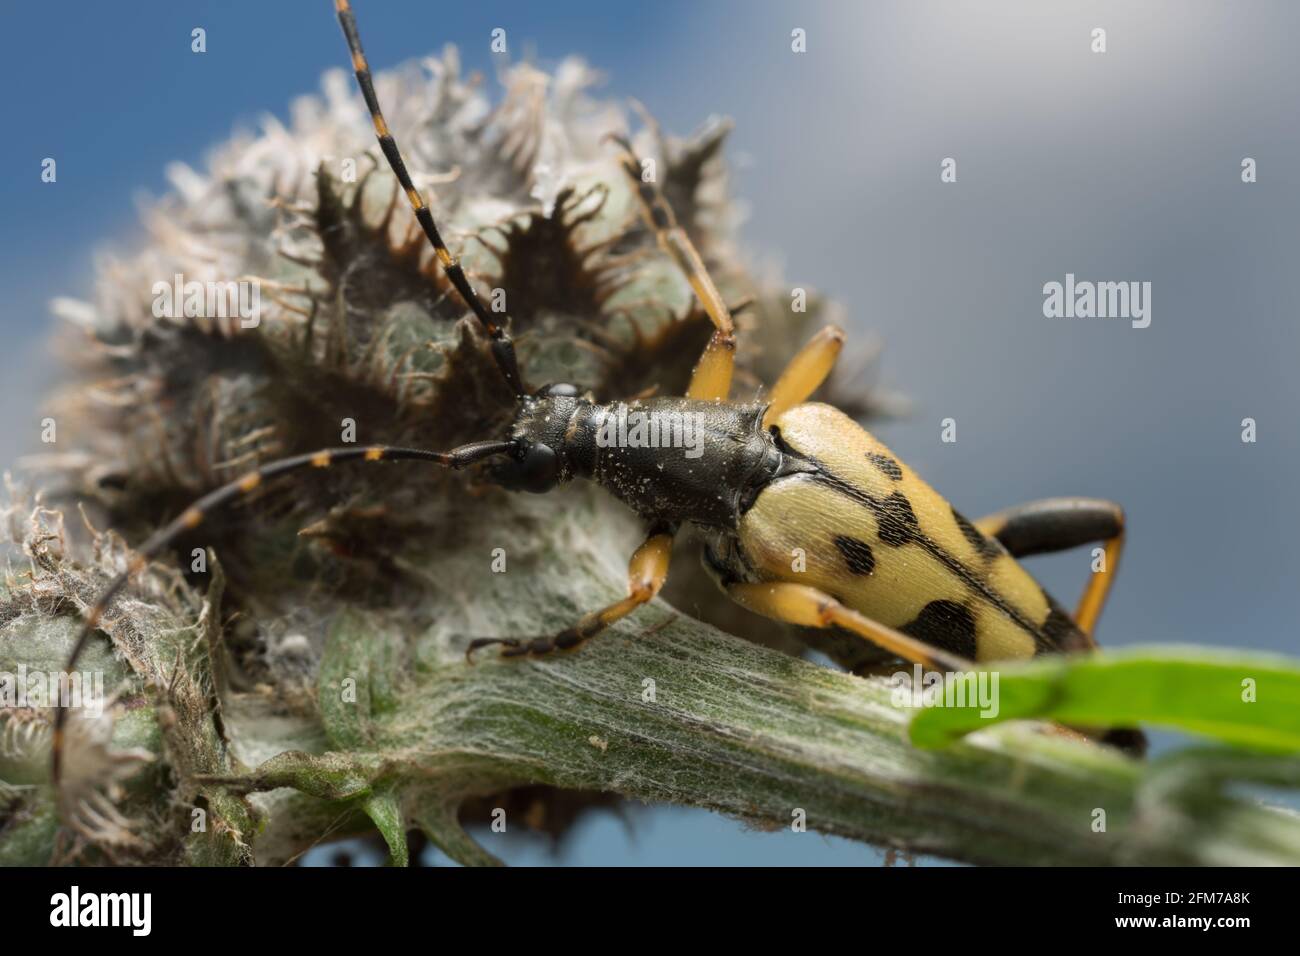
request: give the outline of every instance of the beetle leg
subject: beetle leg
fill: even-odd
[[[697,399],[725,401],[729,396],[736,348],[735,327],[732,315],[713,282],[701,257],[686,232],[678,223],[671,207],[655,183],[644,178],[640,161],[626,137],[610,136],[623,150],[622,166],[633,184],[641,204],[643,217],[655,236],[658,245],[680,268],[716,328],[695,368],[685,397]]]
[[[789,409],[806,401],[826,379],[833,368],[845,338],[845,332],[836,326],[828,325],[820,330],[789,362],[772,388],[763,424],[766,429]]]
[[[740,605],[761,615],[795,625],[820,628],[837,626],[854,633],[898,656],[933,670],[953,672],[963,672],[977,669],[973,662],[897,631],[845,606],[829,595],[811,586],[787,582],[732,583],[727,589],[728,595]]]
[[[1116,574],[1123,547],[1125,526],[1124,512],[1119,505],[1099,499],[1062,497],[1026,503],[983,518],[973,524],[978,530],[998,540],[1015,558],[1069,549],[1093,542],[1103,542],[1104,564],[1103,569],[1093,573],[1084,590],[1075,614],[1075,623],[1090,640]]]
[[[473,653],[484,646],[502,645],[501,657],[541,656],[557,650],[572,650],[646,603],[658,594],[667,578],[672,547],[673,535],[671,531],[659,530],[651,533],[634,553],[628,564],[628,596],[597,611],[586,614],[574,625],[554,635],[531,638],[483,638],[472,640],[466,652],[467,660],[472,661]]]
[[[735,342],[734,334],[714,331],[694,370],[685,397],[704,400],[726,401],[729,395],[734,364]]]
[[[1124,542],[1125,520],[1123,509],[1118,504],[1098,499],[1061,497],[1026,503],[982,518],[974,523],[979,531],[997,539],[1014,558],[1064,550],[1097,541],[1103,541],[1105,567],[1093,574],[1085,588],[1075,614],[1075,623],[1094,646],[1093,632],[1114,580]],[[1093,736],[1134,755],[1144,754],[1146,747],[1146,737],[1136,728],[1115,728],[1105,731],[1090,731]]]
[[[836,626],[857,634],[898,656],[931,670],[952,673],[963,673],[979,669],[975,663],[927,644],[871,619],[841,604],[829,595],[813,587],[789,582],[732,583],[726,592],[739,604],[764,616],[795,625],[822,628]],[[1082,737],[1102,741],[1137,756],[1145,751],[1146,739],[1140,730],[1125,728],[1107,730],[1103,729],[1073,728],[1049,723],[1048,732],[1076,738]]]

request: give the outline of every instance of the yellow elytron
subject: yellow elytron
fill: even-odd
[[[490,474],[508,488],[542,493],[576,477],[596,481],[645,518],[649,534],[630,559],[627,597],[584,616],[559,634],[474,640],[467,650],[501,644],[503,656],[537,655],[575,648],[656,596],[666,580],[673,536],[684,523],[694,526],[705,540],[705,564],[731,598],[757,613],[797,625],[841,628],[910,661],[948,672],[1042,653],[1086,651],[1116,569],[1123,538],[1123,516],[1118,506],[1090,499],[1056,499],[1025,505],[971,524],[858,424],[831,406],[806,402],[830,373],[843,342],[843,332],[828,326],[794,356],[762,405],[729,401],[736,343],[733,320],[693,245],[655,184],[646,180],[628,142],[618,140],[646,221],[661,248],[681,269],[715,326],[683,398],[660,397],[626,403],[597,403],[570,384],[525,390],[505,317],[489,312],[444,243],[382,115],[348,0],[336,0],[336,8],[378,142],[451,283],[476,317],[501,374],[517,396],[518,407],[506,438],[465,445],[447,452],[380,446],[327,449],[271,462],[207,494],[143,544],[127,571],[111,582],[87,614],[66,669],[71,671],[108,605],[133,573],[212,513],[277,475],[353,461],[421,460],[457,469],[491,458],[503,459]],[[1073,618],[1049,598],[1015,558],[1104,540],[1106,567],[1092,577]],[[611,446],[600,441],[612,416],[631,414],[695,425],[699,457],[684,457],[679,448]],[[54,780],[59,781],[66,708],[56,710],[53,752]],[[1132,747],[1141,741],[1129,731],[1123,740]]]
[[[1085,650],[1118,556],[1121,512],[1106,503],[1072,498],[1042,503],[972,524],[871,435],[838,410],[823,404],[801,404],[769,417],[783,444],[825,465],[824,471],[779,481],[765,489],[741,522],[740,543],[764,578],[813,587],[879,623],[897,628],[975,662],[1022,659],[1043,651]],[[1091,581],[1076,619],[1068,617],[997,538],[1018,544],[1028,523],[1058,533],[1044,542],[1044,548],[1069,546],[1094,536],[1110,538],[1112,560]],[[742,602],[779,618],[783,592],[748,589]],[[799,571],[792,572],[791,554],[800,555]]]

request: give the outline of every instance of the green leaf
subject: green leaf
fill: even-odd
[[[394,866],[405,867],[409,865],[409,855],[401,806],[395,793],[390,790],[374,792],[364,799],[362,805],[364,810],[382,834],[390,850],[391,861]]]
[[[371,686],[371,643],[364,639],[365,627],[364,618],[354,610],[339,615],[330,629],[318,677],[318,703],[324,728],[332,746],[341,750],[363,750],[369,743],[369,723],[372,709]]]
[[[503,862],[485,850],[466,833],[459,823],[455,801],[427,798],[417,806],[413,814],[414,820],[431,842],[455,861],[464,866],[502,866]]]
[[[388,627],[376,616],[349,609],[339,615],[331,625],[320,667],[317,689],[322,722],[332,747],[348,751],[365,750],[371,745],[372,720],[399,708],[398,676],[408,669],[403,650],[404,637],[400,632]]]
[[[910,740],[919,747],[940,747],[969,732],[1011,719],[1049,719],[1076,726],[1115,727],[1144,723],[1190,731],[1244,747],[1273,752],[1300,751],[1300,662],[1277,656],[1190,647],[1151,647],[1072,658],[1044,658],[991,673],[989,689],[995,692],[996,714],[985,716],[979,702],[967,702],[965,706],[927,706],[910,723]]]

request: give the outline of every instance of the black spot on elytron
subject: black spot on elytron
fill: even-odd
[[[869,545],[865,542],[854,537],[841,535],[834,538],[834,543],[841,553],[850,572],[857,575],[869,575],[873,573],[875,565],[874,555]]]
[[[1058,652],[1080,650],[1088,648],[1088,641],[1073,620],[1050,596],[1044,595],[1048,598],[1049,613],[1041,628],[1042,639],[1039,643],[1042,649]]]
[[[973,613],[966,607],[952,600],[936,600],[925,605],[914,620],[899,628],[901,632],[929,644],[971,660],[976,659],[976,626]]]
[[[900,546],[914,540],[919,532],[919,523],[910,503],[904,494],[897,491],[879,503],[877,510],[878,527],[877,536],[883,543],[893,546]]]
[[[976,570],[967,567],[916,528],[915,542],[937,560],[959,580],[1025,632],[1037,639],[1041,627],[1009,603],[989,585]],[[824,464],[809,456],[804,456],[815,468],[810,479],[864,506],[880,521],[880,516],[892,506],[865,491],[828,470]],[[899,524],[905,530],[907,524],[894,521],[890,524],[896,532]]]
[[[904,477],[900,465],[892,457],[874,452],[867,452],[866,457],[872,464],[892,480],[899,481]]]
[[[980,532],[977,528],[955,509],[951,509],[952,515],[964,537],[982,557],[989,558],[999,555],[1003,552],[1001,545],[991,538]]]

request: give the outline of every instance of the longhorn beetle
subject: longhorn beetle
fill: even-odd
[[[674,534],[688,523],[702,535],[704,565],[731,600],[761,615],[803,627],[840,627],[908,661],[939,671],[967,671],[977,664],[1094,649],[1092,636],[1117,568],[1124,536],[1124,512],[1113,503],[1080,497],[1035,501],[971,523],[867,431],[834,407],[806,401],[830,373],[845,337],[837,327],[824,327],[790,360],[763,404],[729,401],[736,343],[734,322],[699,255],[657,186],[645,177],[628,140],[612,136],[658,246],[678,265],[715,326],[684,395],[602,404],[569,383],[525,389],[508,328],[488,311],[446,245],[408,170],[379,105],[349,0],[334,0],[355,73],[382,149],[445,273],[488,337],[492,357],[518,402],[505,439],[475,442],[445,452],[390,446],[333,448],[273,461],[203,496],[147,540],[87,612],[66,669],[71,672],[109,602],[147,561],[217,510],[277,475],[349,461],[420,460],[455,469],[496,457],[490,476],[507,489],[543,493],[577,477],[597,482],[643,517],[649,532],[629,561],[627,597],[582,617],[558,634],[475,639],[466,652],[498,644],[504,657],[538,656],[578,647],[656,596],[666,580]],[[1017,562],[1020,557],[1070,548],[1104,541],[1105,567],[1092,575],[1074,615],[1066,613]],[[668,428],[694,424],[700,456],[600,440],[618,423],[633,415]],[[66,708],[56,709],[52,762],[54,781],[59,782]],[[1134,751],[1143,748],[1139,730],[1115,730],[1105,738]],[[793,554],[804,554],[805,566],[795,572]]]

